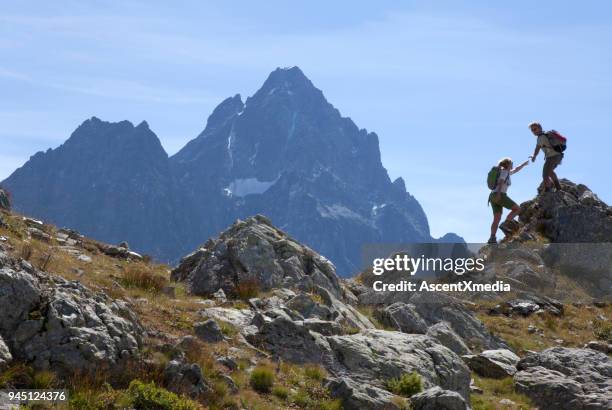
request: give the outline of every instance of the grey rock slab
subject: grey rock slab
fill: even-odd
[[[491,378],[503,378],[513,376],[517,371],[516,366],[520,359],[516,354],[509,350],[505,349],[497,349],[493,350],[487,350],[475,355],[464,355],[463,358],[470,368],[480,376]]]
[[[368,329],[354,335],[332,336],[327,338],[335,357],[336,365],[340,373],[345,374],[355,380],[374,385],[383,389],[386,381],[415,371],[421,376],[425,388],[440,386],[444,389],[456,391],[463,397],[469,398],[470,371],[458,355],[428,336],[389,331]]]
[[[348,410],[402,410],[394,401],[394,395],[383,389],[364,383],[359,383],[347,377],[331,379],[327,386],[333,398],[337,398],[342,400],[343,409]]]
[[[219,342],[224,340],[225,338],[220,327],[217,322],[213,318],[203,322],[199,322],[194,325],[194,334],[200,339],[206,342],[213,343]]]
[[[454,332],[448,323],[444,322],[440,322],[433,325],[428,328],[426,334],[459,355],[464,355],[472,353],[459,335]]]
[[[518,371],[514,376],[516,390],[526,395],[537,405],[548,408],[571,409],[589,409],[610,408],[612,401],[612,359],[605,354],[591,349],[585,349],[554,347],[538,353],[532,353],[520,360],[517,366]]]
[[[410,402],[412,410],[470,410],[469,402],[457,392],[448,390],[444,390],[437,386],[414,395],[410,397]]]

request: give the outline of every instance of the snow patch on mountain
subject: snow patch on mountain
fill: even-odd
[[[272,181],[261,181],[256,178],[251,178],[237,179],[231,182],[224,190],[225,194],[229,196],[243,197],[247,195],[256,194],[261,194],[265,192],[273,185],[277,182],[279,178],[278,177]]]

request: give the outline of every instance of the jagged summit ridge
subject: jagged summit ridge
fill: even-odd
[[[244,102],[239,93],[226,99],[212,112],[203,131],[170,159],[145,121],[135,127],[131,122],[108,123],[94,117],[85,121],[61,147],[41,155],[13,174],[4,184],[14,193],[18,210],[64,225],[70,225],[90,236],[110,242],[128,240],[136,250],[156,256],[164,261],[174,261],[207,238],[217,234],[238,218],[245,219],[256,214],[266,215],[278,226],[334,262],[342,276],[359,270],[361,244],[381,241],[396,242],[432,241],[426,216],[417,200],[408,193],[403,178],[392,182],[382,163],[377,134],[361,129],[332,106],[298,67],[274,70],[258,91]]]

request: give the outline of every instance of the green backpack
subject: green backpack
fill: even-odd
[[[487,184],[490,190],[494,190],[496,188],[500,172],[500,167],[498,166],[493,166],[488,173],[487,178]]]

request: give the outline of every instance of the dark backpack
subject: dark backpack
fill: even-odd
[[[562,153],[566,150],[567,146],[567,139],[555,130],[550,130],[545,134],[552,149],[560,153]]]

